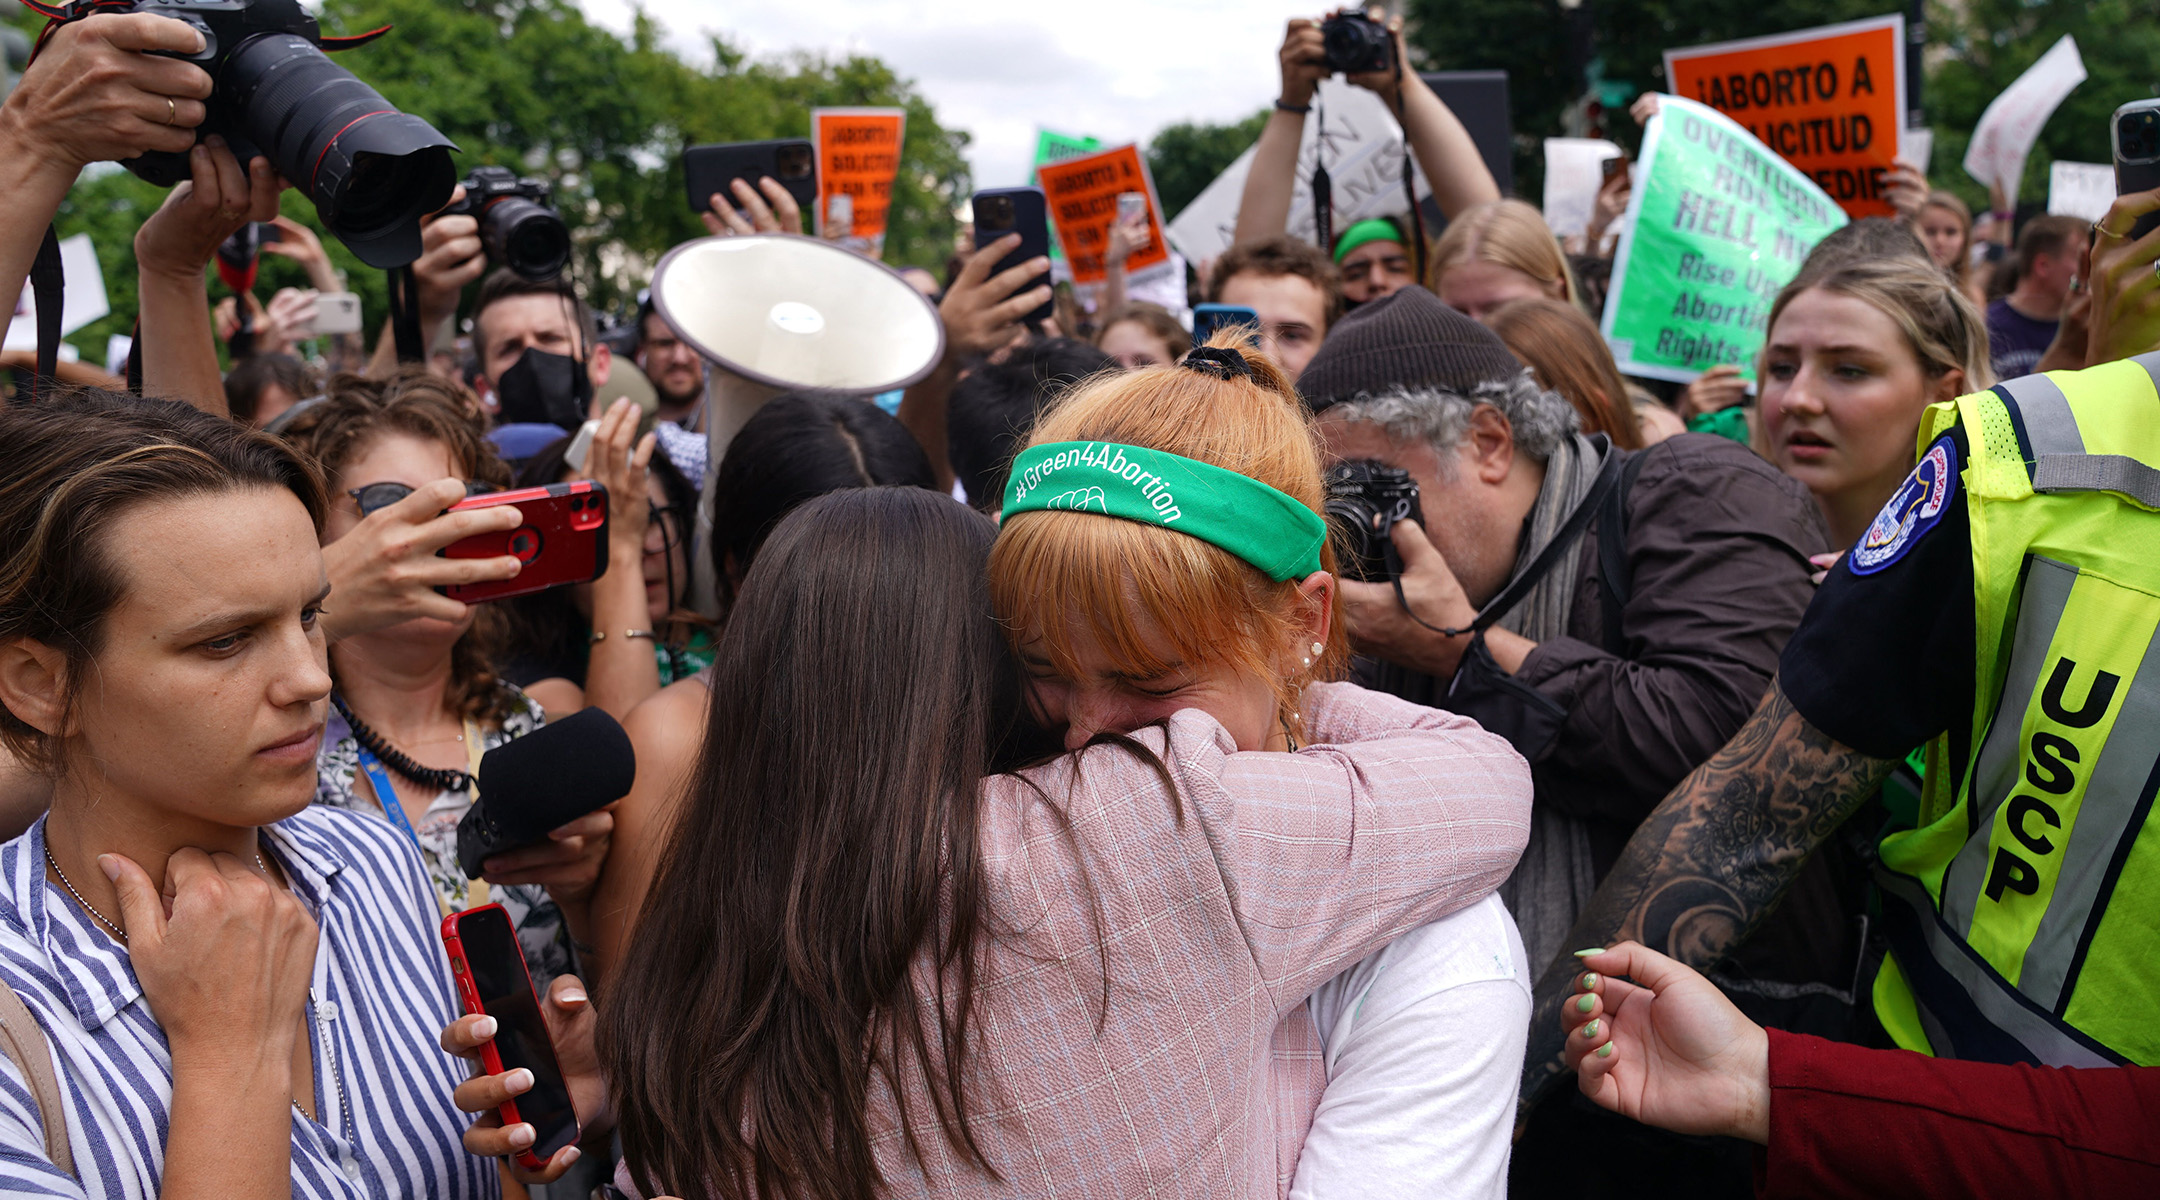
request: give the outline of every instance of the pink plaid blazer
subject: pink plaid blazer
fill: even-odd
[[[1135,735],[1167,765],[1175,797],[1154,768],[1123,748],[1098,747],[986,788],[981,818],[992,939],[978,963],[969,1094],[974,1135],[1000,1178],[964,1164],[942,1140],[924,1081],[908,1075],[870,1096],[873,1143],[890,1197],[1271,1198],[1286,1194],[1326,1077],[1305,996],[1405,931],[1484,898],[1511,872],[1527,839],[1532,789],[1528,767],[1506,742],[1465,719],[1344,684],[1319,684],[1307,690],[1307,730],[1317,743],[1295,753],[1239,753],[1223,727],[1196,709]],[[928,1163],[910,1157],[900,1128],[904,1108]]]

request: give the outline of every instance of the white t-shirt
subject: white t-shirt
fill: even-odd
[[[1291,1200],[1504,1197],[1516,1104],[1532,1004],[1527,958],[1514,922],[1496,896],[1412,931],[1320,987],[1309,1000],[1323,1047],[1328,1084],[1300,1155]]]

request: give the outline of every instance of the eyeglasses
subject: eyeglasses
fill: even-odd
[[[662,545],[657,552],[648,548],[648,553],[671,551],[684,542],[680,524],[684,517],[684,510],[677,506],[648,504],[648,533],[657,528],[661,535]]]
[[[355,501],[363,517],[397,503],[413,493],[416,489],[402,482],[384,481],[365,485],[347,492]],[[466,498],[500,491],[495,485],[475,481],[466,483]]]

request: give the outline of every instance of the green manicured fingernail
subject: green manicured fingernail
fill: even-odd
[[[1592,947],[1594,948],[1578,950],[1573,952],[1574,956],[1584,958],[1604,953],[1604,948],[1600,947]]]
[[[1591,995],[1584,995],[1577,1000],[1576,1005],[1579,1012],[1586,1013],[1590,1012],[1595,1004],[1596,998]]]
[[[1583,1036],[1589,1040],[1593,1040],[1597,1037],[1600,1024],[1598,1020],[1593,1019],[1584,1026],[1582,1032]]]
[[[1603,1058],[1609,1058],[1613,1051],[1613,1044],[1609,1042],[1598,1048],[1596,1052],[1598,1057]]]
[[[1595,972],[1586,972],[1581,976],[1580,987],[1586,991],[1596,988],[1599,977]]]

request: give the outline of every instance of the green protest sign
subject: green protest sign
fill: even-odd
[[[1770,305],[1819,239],[1849,220],[1839,205],[1807,176],[1728,117],[1702,104],[1665,94],[1643,142],[1640,179],[1632,194],[1603,319],[1603,332],[1623,373],[1686,382],[1715,364],[1737,364],[1750,381],[1766,334]]]
[[[1092,153],[1101,148],[1100,139],[1063,134],[1038,127],[1038,138],[1028,181],[1030,185],[1038,185],[1037,169],[1044,165]],[[1050,247],[1050,256],[1054,259],[1063,260],[1062,248],[1053,232]]]

